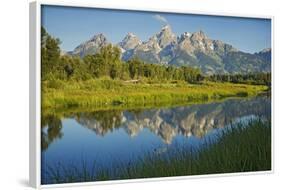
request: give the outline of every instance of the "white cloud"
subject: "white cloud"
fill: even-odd
[[[165,17],[162,16],[158,14],[157,14],[152,17],[159,21],[163,23],[167,24],[168,22]]]

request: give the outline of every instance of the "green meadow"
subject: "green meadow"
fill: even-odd
[[[254,96],[267,90],[267,86],[259,85],[240,84],[216,82],[204,82],[196,84],[188,84],[183,81],[166,81],[165,83],[161,83],[145,81],[138,81],[138,83],[133,83],[129,81],[115,80],[107,78],[83,81],[69,81],[55,80],[42,82],[42,108],[60,108],[83,107],[90,107],[93,109],[121,106],[127,107],[134,106],[157,105],[182,102],[198,102],[214,100],[230,97],[241,97]]]

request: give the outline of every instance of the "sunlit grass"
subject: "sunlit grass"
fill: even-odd
[[[188,102],[192,102],[205,101],[225,98],[228,97],[242,97],[253,96],[266,90],[267,86],[226,83],[218,83],[204,82],[200,84],[188,84],[182,81],[169,81],[165,83],[151,83],[141,82],[137,84],[128,83],[118,80],[111,80],[106,78],[104,79],[81,81],[78,82],[74,81],[69,81],[67,82],[58,80],[45,82],[42,82],[42,108],[62,107],[66,108],[77,107],[90,107],[95,108],[121,106],[120,105],[128,107],[132,105],[136,106],[149,104],[152,105],[159,105],[165,103]]]

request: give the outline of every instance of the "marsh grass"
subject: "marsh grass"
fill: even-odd
[[[258,85],[237,84],[227,83],[204,82],[200,84],[188,84],[181,81],[172,81],[165,83],[143,83],[141,82],[137,84],[128,83],[118,80],[113,80],[105,78],[106,79],[102,79],[83,81],[62,81],[58,80],[42,82],[42,108],[70,108],[89,107],[97,109],[101,108],[124,107],[142,107],[148,104],[150,105],[157,106],[163,104],[174,104],[180,102],[199,102],[211,100],[216,100],[228,97],[241,97],[254,96],[266,90],[266,86]]]
[[[271,170],[271,124],[268,120],[254,119],[246,123],[242,123],[234,124],[222,130],[214,141],[206,140],[200,149],[187,149],[183,146],[179,146],[173,149],[173,151],[164,155],[160,155],[151,153],[145,153],[143,157],[131,162],[128,164],[120,164],[112,167],[112,169],[104,169],[93,163],[92,167],[87,166],[84,161],[83,166],[79,169],[75,166],[70,165],[66,167],[62,164],[54,167],[48,167],[46,173],[49,179],[48,183],[60,183],[83,182],[91,181],[114,180],[140,178],[163,177],[173,176],[194,175],[228,173],[238,172],[261,171]]]

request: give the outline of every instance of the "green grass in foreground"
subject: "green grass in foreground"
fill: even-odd
[[[131,179],[138,178],[161,177],[176,176],[210,174],[239,172],[258,171],[262,171],[271,170],[271,123],[268,121],[263,121],[259,119],[250,121],[248,124],[239,124],[226,129],[223,133],[220,134],[218,140],[213,143],[208,142],[206,147],[198,151],[188,151],[183,148],[174,149],[175,154],[164,156],[152,154],[141,158],[129,165],[122,165],[115,167],[110,171],[99,169],[93,164],[92,170],[86,166],[82,169],[78,169],[72,166],[68,167],[63,167],[63,172],[60,172],[60,167],[50,168],[48,172],[53,183],[60,183],[81,182],[107,180]]]
[[[194,102],[220,99],[228,97],[243,97],[256,95],[266,90],[267,86],[226,83],[219,83],[205,82],[201,84],[188,84],[182,81],[174,81],[158,84],[142,83],[134,84],[123,81],[107,79],[102,79],[83,81],[79,82],[75,81],[62,81],[58,80],[42,82],[42,108],[60,108],[83,107],[101,108],[121,106],[121,107],[140,106],[151,105],[155,106],[165,103]]]

